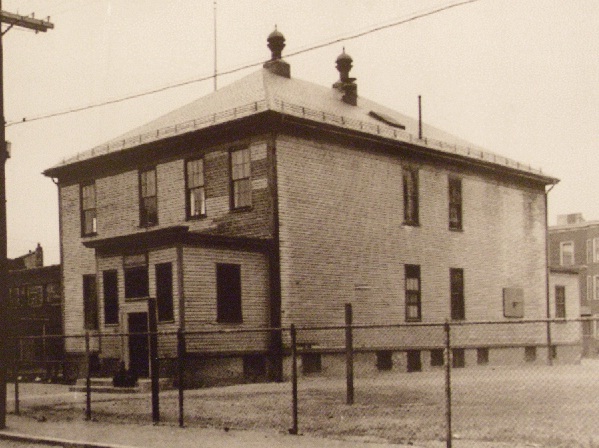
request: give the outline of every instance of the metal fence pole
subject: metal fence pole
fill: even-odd
[[[185,336],[183,330],[179,328],[177,333],[177,337],[178,345],[177,343],[178,381],[178,393],[179,415],[179,426],[184,428],[184,384],[185,362],[186,351],[185,340]]]
[[[15,379],[14,378],[15,384],[15,404],[14,411],[16,416],[20,415],[20,410],[19,387],[19,379],[20,361],[19,363],[20,357],[20,349],[19,351],[20,343],[20,339],[18,339],[15,348],[15,354],[14,367],[13,371]]]
[[[451,398],[451,357],[450,330],[450,326],[449,322],[445,322],[444,326],[445,334],[445,384],[446,406],[446,448],[452,448],[452,421]]]
[[[290,334],[291,338],[292,378],[292,416],[293,420],[292,427],[289,431],[290,434],[297,435],[298,433],[298,390],[297,359],[297,338],[295,325],[291,324]]]
[[[346,353],[346,380],[347,384],[346,403],[351,406],[354,402],[354,378],[353,355],[353,343],[352,324],[353,320],[352,305],[348,302],[345,306],[345,331]]]
[[[151,387],[152,403],[152,419],[154,423],[158,423],[160,421],[159,398],[159,371],[158,348],[157,319],[157,307],[156,298],[150,298],[148,302],[148,310],[149,340],[150,362]]]
[[[91,420],[92,416],[91,411],[91,367],[90,344],[90,336],[89,331],[86,331],[85,336],[85,355],[87,368],[86,377],[86,410],[85,412],[86,420]]]

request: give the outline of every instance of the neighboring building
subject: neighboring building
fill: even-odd
[[[285,38],[276,30],[268,38],[273,57],[262,69],[100,147],[80,154],[44,172],[58,182],[66,333],[144,331],[147,327],[147,297],[157,297],[159,330],[210,330],[344,324],[344,305],[352,302],[355,324],[384,323],[535,319],[546,317],[546,186],[558,180],[524,165],[481,150],[428,125],[422,125],[423,137],[419,138],[419,122],[357,95],[357,84],[349,76],[352,60],[345,52],[336,60],[341,79],[330,88],[291,78],[289,65],[280,58]],[[221,377],[250,370],[280,374],[280,353],[288,347],[288,336],[269,332],[188,338],[189,354],[203,360],[197,366],[227,366],[218,373]],[[465,332],[456,329],[453,340],[467,361],[484,352],[491,363],[501,359],[525,360],[525,351],[546,352],[546,334],[535,326],[472,326]],[[356,344],[383,353],[398,345],[412,347],[407,363],[412,370],[444,341],[427,327],[356,338]],[[93,339],[103,369],[112,370],[121,359],[142,374],[147,373],[147,349],[143,340],[102,337],[101,345]],[[316,333],[299,332],[298,341],[318,354],[342,345],[342,332]],[[552,338],[558,358],[577,359],[579,335]],[[82,352],[82,340],[69,339],[66,350],[74,355]],[[174,342],[160,344],[163,359],[174,355]]]
[[[574,268],[579,272],[580,293],[580,308],[582,317],[599,317],[599,221],[585,221],[581,213],[570,214],[558,216],[557,225],[549,227],[549,245],[550,267]],[[599,325],[598,321],[587,320],[582,323],[583,333],[583,356],[599,356]]]
[[[18,358],[24,369],[34,367],[38,368],[42,366],[42,362],[46,362],[46,368],[41,368],[50,376],[56,377],[59,373],[64,352],[62,338],[48,338],[44,340],[42,336],[62,335],[62,302],[60,265],[43,266],[43,251],[39,243],[36,250],[15,259],[9,260],[9,284],[10,310],[11,320],[16,323],[13,327],[15,337],[20,338],[17,345],[18,353]]]

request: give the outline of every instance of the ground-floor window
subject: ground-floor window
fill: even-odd
[[[305,353],[301,355],[302,363],[302,372],[305,374],[321,372],[322,370],[322,361],[320,353]]]
[[[237,264],[219,264],[216,265],[217,283],[217,322],[222,323],[242,323],[241,280],[241,266]]]
[[[418,350],[407,350],[407,372],[414,372],[422,370],[421,357],[421,352]]]
[[[378,370],[385,371],[392,370],[393,364],[392,355],[392,351],[377,351],[376,353],[377,361],[376,365]]]
[[[478,348],[477,351],[477,364],[480,365],[487,365],[489,362],[489,349],[487,348]]]
[[[528,362],[534,362],[536,359],[536,347],[534,346],[529,346],[525,347],[525,361]]]
[[[461,348],[454,348],[456,349],[452,349],[452,367],[455,368],[461,368],[465,367],[465,350]]]
[[[436,367],[443,366],[444,364],[444,350],[442,349],[434,349],[430,351],[431,361],[430,363],[431,367]]]

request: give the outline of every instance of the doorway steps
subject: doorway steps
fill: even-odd
[[[147,378],[139,378],[135,387],[114,387],[112,378],[91,378],[91,393],[98,393],[124,394],[147,393],[151,393],[151,380]],[[86,378],[79,378],[75,384],[68,389],[73,392],[86,392]],[[168,378],[159,378],[159,390],[165,390],[172,389],[172,379]]]

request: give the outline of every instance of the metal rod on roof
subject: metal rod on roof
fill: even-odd
[[[214,0],[213,7],[213,18],[214,24],[213,22],[214,34],[214,91],[218,90],[217,89],[217,2],[218,1]]]
[[[418,98],[418,117],[419,122],[418,133],[418,138],[421,139],[422,139],[423,135],[422,134],[422,110],[421,99],[421,95],[419,95]]]

